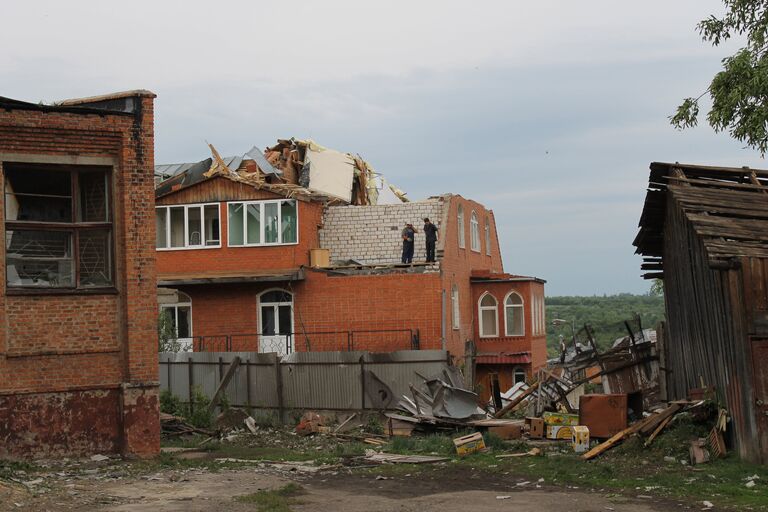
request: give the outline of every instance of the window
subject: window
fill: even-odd
[[[460,315],[459,292],[458,287],[455,283],[452,287],[451,295],[452,311],[452,326],[454,330],[458,330],[460,327]]]
[[[5,163],[5,192],[6,280],[8,288],[67,289],[87,289],[113,287],[113,260],[111,204],[110,197],[110,168]]]
[[[458,217],[457,221],[458,237],[458,244],[459,248],[465,248],[465,235],[464,214],[463,207],[460,203],[458,206]]]
[[[157,249],[192,249],[220,247],[220,220],[218,203],[156,207],[156,230],[157,236],[156,245]]]
[[[520,367],[516,367],[513,372],[513,384],[515,384],[526,381],[526,374],[524,369]]]
[[[480,250],[480,246],[479,225],[477,216],[474,210],[471,214],[470,224],[471,238],[471,250],[479,252]]]
[[[497,301],[492,294],[486,292],[480,299],[479,304],[479,317],[480,337],[498,337],[498,324]]]
[[[177,292],[178,298],[176,303],[164,304],[160,306],[161,315],[165,316],[171,327],[177,340],[185,341],[192,339],[192,325],[191,306],[192,308],[191,298],[186,294],[182,292]]]
[[[537,295],[532,298],[533,306],[534,335],[542,335],[546,334],[545,309],[545,298]]]
[[[228,246],[248,246],[294,244],[298,242],[298,224],[297,205],[295,200],[232,202],[228,204]]]
[[[485,235],[486,253],[489,257],[491,254],[491,243],[490,228],[490,224],[489,219],[486,218],[485,227]]]
[[[524,325],[523,316],[524,310],[522,297],[515,292],[511,292],[505,299],[505,332],[506,336],[524,336]]]

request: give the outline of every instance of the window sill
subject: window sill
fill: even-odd
[[[6,286],[6,296],[53,295],[116,295],[120,293],[115,287],[103,288],[87,288],[81,289],[59,288],[20,288]]]
[[[196,250],[218,249],[222,247],[220,243],[219,245],[203,246],[178,247],[156,248],[156,251],[161,252],[175,251]]]

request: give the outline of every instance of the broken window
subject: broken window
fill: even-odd
[[[487,292],[480,298],[479,305],[479,317],[480,337],[498,337],[498,325],[497,302],[494,296]]]
[[[264,201],[234,202],[228,204],[229,246],[248,246],[294,244],[298,242],[298,221],[297,204],[295,200],[282,200],[280,201]]]
[[[458,287],[455,283],[452,287],[451,295],[452,307],[452,315],[453,329],[460,329],[460,315],[459,296],[459,292]]]
[[[458,245],[461,249],[465,247],[465,235],[464,214],[463,207],[460,203],[457,208],[458,214],[457,212],[458,219],[457,217],[458,240]]]
[[[470,224],[471,244],[471,250],[479,252],[480,248],[479,223],[476,213],[473,211],[471,214]]]
[[[515,384],[526,381],[526,374],[524,369],[520,367],[516,367],[514,370],[513,375],[513,384]]]
[[[489,257],[491,254],[491,243],[490,228],[490,224],[489,219],[486,218],[485,227],[485,235],[486,253]]]
[[[511,292],[506,298],[504,303],[505,311],[505,332],[506,336],[524,336],[524,331],[523,312],[524,314],[523,300],[521,296],[515,292]]]
[[[109,169],[105,168],[6,163],[4,167],[6,276],[7,286],[14,288],[69,288],[73,289],[111,287],[113,283],[113,267],[112,228],[110,212]]]
[[[161,206],[156,209],[157,249],[181,249],[215,247],[220,247],[220,220],[218,203],[170,206]]]

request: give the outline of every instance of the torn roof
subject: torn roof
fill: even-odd
[[[146,97],[155,98],[155,94],[147,90],[141,89],[114,93],[98,96],[65,100],[51,104],[33,103],[22,101],[0,96],[0,108],[7,110],[30,110],[44,112],[59,112],[85,114],[135,115],[138,110],[137,98]]]
[[[637,248],[636,253],[645,255],[644,269],[656,271],[644,274],[646,278],[658,277],[663,270],[664,234],[668,205],[673,204],[679,208],[703,244],[710,260],[721,260],[733,257],[768,257],[768,171],[743,168],[718,167],[654,162],[650,166],[649,184],[638,232],[633,244]]]
[[[229,157],[219,157],[222,161],[217,163],[214,157],[197,162],[155,165],[155,177],[159,182],[156,187],[156,198],[202,182],[217,175],[294,197],[299,196],[331,202],[357,205],[396,204],[408,201],[404,192],[387,183],[382,176],[358,155],[344,153],[323,147],[311,140],[279,139],[277,144],[263,152],[255,146],[241,156]]]

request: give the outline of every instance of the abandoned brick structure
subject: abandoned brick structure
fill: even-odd
[[[153,92],[134,91],[45,105],[0,98],[0,168],[4,185],[3,203],[5,239],[2,250],[0,316],[0,458],[119,453],[138,456],[154,455],[159,449],[158,378],[155,277],[153,169]]]
[[[526,378],[546,360],[544,325],[544,280],[504,274],[494,215],[481,204],[450,193],[415,202],[404,202],[390,194],[391,201],[382,205],[386,190],[379,188],[376,201],[366,190],[373,178],[363,161],[349,157],[349,166],[306,165],[294,168],[268,150],[265,155],[253,150],[240,158],[213,158],[194,164],[158,166],[157,173],[172,176],[157,187],[158,277],[160,307],[175,327],[180,338],[194,344],[194,350],[246,350],[287,353],[292,351],[446,349],[457,358],[463,357],[467,340],[475,340],[479,378],[484,380],[489,372],[499,372],[502,385]],[[426,263],[422,218],[429,217],[439,228],[436,263]],[[409,221],[417,228],[414,264],[401,266],[402,228]],[[322,147],[301,157],[303,162],[346,158]],[[282,140],[283,147],[292,147],[295,155],[296,143]]]

